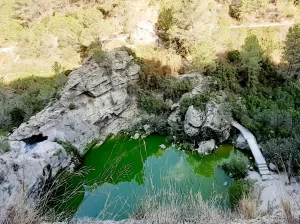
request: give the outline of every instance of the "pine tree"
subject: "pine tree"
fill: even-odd
[[[291,69],[293,69],[298,70],[300,67],[300,24],[295,24],[294,26],[290,28],[286,38],[285,45],[284,58],[289,62],[290,68]]]
[[[245,42],[243,46],[242,45],[242,50],[240,54],[241,61],[242,65],[242,67],[246,70],[248,78],[247,84],[250,88],[254,89],[257,82],[258,76],[261,70],[261,63],[263,59],[263,51],[256,36],[254,35],[249,35],[245,40]]]

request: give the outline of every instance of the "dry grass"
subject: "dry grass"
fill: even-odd
[[[218,208],[217,200],[211,199],[213,200],[204,201],[202,197],[200,192],[194,194],[191,192],[184,194],[175,193],[174,189],[171,187],[167,189],[162,189],[157,192],[155,190],[151,193],[149,193],[133,217],[136,220],[146,221],[150,223],[195,223],[204,223],[209,224],[222,223],[226,223],[236,215],[230,212],[230,211]]]
[[[34,198],[28,197],[25,191],[23,193],[21,190],[19,197],[15,201],[15,203],[6,210],[0,211],[0,223],[7,224],[39,224],[47,222],[51,223],[63,220],[70,220],[72,216],[68,210],[68,208],[62,209],[61,206],[64,206],[64,203],[74,197],[78,194],[83,192],[83,188],[84,182],[81,182],[75,186],[70,187],[71,180],[77,176],[81,176],[85,174],[91,170],[87,168],[79,170],[73,173],[63,172],[56,176],[56,178],[50,183],[44,183],[40,189],[45,189]],[[56,193],[62,190],[63,188],[63,193],[56,197]],[[58,213],[57,210],[61,211],[62,210],[67,212],[62,212]]]
[[[39,209],[36,209],[30,206],[29,205],[28,200],[27,200],[23,197],[19,197],[16,201],[15,205],[10,208],[6,213],[6,214],[1,213],[0,216],[1,214],[2,219],[0,219],[0,222],[4,224],[37,224],[49,221],[56,220],[58,220],[55,218],[58,218],[54,213],[53,216],[50,216],[50,212],[48,215],[43,215]]]
[[[239,212],[247,219],[253,219],[257,217],[258,215],[258,208],[259,202],[257,197],[253,197],[249,195],[243,195],[243,196],[239,202]]]
[[[293,210],[291,201],[287,198],[283,198],[282,196],[280,203],[281,202],[282,207],[287,223],[291,224],[295,224],[300,223],[296,221],[296,219],[293,214]],[[298,221],[300,221],[299,219]]]
[[[169,75],[175,75],[179,74],[183,70],[184,66],[181,56],[177,54],[174,50],[170,49],[159,48],[155,48],[154,46],[149,45],[147,46],[138,46],[137,48],[133,49],[136,56],[142,61],[143,67],[142,65],[142,69],[146,74],[150,74]]]

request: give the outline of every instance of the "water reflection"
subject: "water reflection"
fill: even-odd
[[[195,193],[200,192],[205,200],[213,194],[220,195],[220,198],[226,198],[228,188],[232,181],[217,165],[221,164],[224,159],[229,158],[232,148],[230,145],[222,147],[213,155],[207,156],[203,158],[195,153],[186,153],[171,147],[167,150],[158,149],[160,144],[165,144],[163,136],[150,136],[144,140],[131,140],[123,138],[115,139],[111,139],[104,143],[101,147],[91,150],[85,158],[85,165],[94,167],[95,171],[88,174],[85,178],[89,178],[88,186],[85,186],[85,194],[81,204],[74,217],[77,218],[87,217],[96,218],[103,220],[110,219],[119,220],[129,218],[135,211],[145,196],[152,192],[162,189],[168,189],[172,184],[172,189],[175,193],[185,194],[191,192]],[[226,186],[223,185],[227,182]]]

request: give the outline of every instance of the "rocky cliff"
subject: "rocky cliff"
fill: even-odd
[[[132,56],[122,49],[118,49],[109,53],[105,53],[101,56],[101,60],[92,58],[88,58],[84,63],[82,67],[74,71],[69,75],[67,83],[61,92],[59,99],[51,103],[43,110],[30,119],[28,122],[24,123],[9,136],[10,152],[5,154],[0,157],[0,211],[4,211],[10,207],[21,193],[26,197],[33,198],[38,195],[43,185],[47,179],[54,176],[63,168],[70,166],[72,157],[60,142],[67,142],[73,146],[79,154],[83,155],[85,146],[95,138],[104,138],[110,133],[116,133],[134,123],[138,117],[138,112],[135,99],[127,94],[127,85],[137,83],[140,66],[135,63]]]

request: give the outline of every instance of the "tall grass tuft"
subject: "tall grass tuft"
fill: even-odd
[[[218,207],[218,203],[216,198],[204,201],[200,192],[196,193],[189,192],[185,193],[180,193],[176,192],[172,186],[168,186],[170,187],[157,190],[149,191],[147,195],[144,199],[142,204],[138,208],[136,212],[133,216],[133,219],[151,223],[166,223],[164,224],[173,223],[204,223],[208,224],[225,223],[229,222],[235,215],[228,210],[225,210]]]
[[[252,219],[256,218],[258,214],[258,210],[259,202],[257,197],[253,197],[250,195],[246,195],[244,194],[240,200],[239,203],[239,212],[247,219]]]
[[[52,223],[64,220],[70,220],[72,216],[72,210],[68,210],[68,209],[65,205],[65,203],[74,197],[78,196],[78,194],[83,194],[83,189],[84,182],[81,182],[75,186],[71,186],[71,180],[76,177],[81,177],[91,170],[88,168],[83,168],[78,171],[71,173],[64,171],[55,177],[54,180],[44,182],[40,189],[44,189],[36,196],[36,200],[28,196],[25,191],[21,191],[18,198],[15,201],[13,205],[6,210],[0,211],[0,223],[7,224],[38,224],[48,222]],[[59,197],[56,197],[58,193],[59,193]]]

